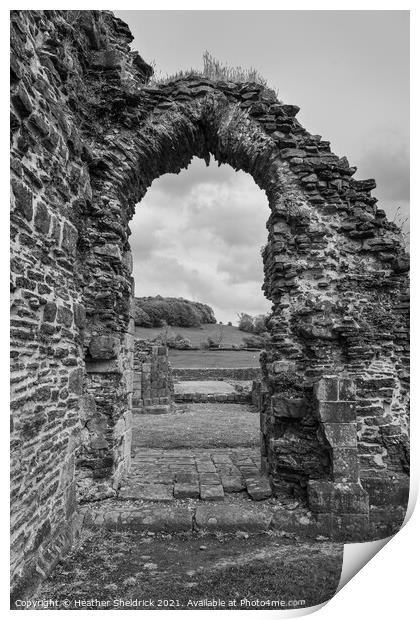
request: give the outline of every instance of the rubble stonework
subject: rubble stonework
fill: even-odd
[[[172,395],[174,390],[172,376],[172,370],[168,358],[168,350],[166,346],[162,345],[156,345],[149,341],[136,338],[134,348],[133,379],[133,398],[132,405],[134,414],[162,414],[169,413],[171,409]]]
[[[309,497],[318,515],[324,514],[336,536],[349,531],[353,540],[371,516],[381,532],[387,493],[397,512],[405,508],[408,465],[408,260],[399,230],[376,205],[373,180],[354,180],[355,167],[331,152],[329,142],[307,132],[296,118],[300,108],[279,102],[273,92],[253,83],[217,82],[194,76],[158,86],[146,85],[153,71],[129,45],[133,38],[126,24],[106,11],[13,11],[11,17],[12,58],[11,63],[11,210],[12,498],[12,583],[19,591],[46,574],[75,533],[78,502],[115,496],[123,474],[129,469],[133,383],[133,286],[129,223],[135,209],[156,177],[185,168],[194,156],[225,163],[249,173],[268,197],[268,240],[264,253],[264,293],[273,303],[269,327],[271,340],[260,360],[265,389],[262,399],[262,458],[274,486]],[[351,398],[319,397],[315,384],[325,376],[336,377],[335,386],[348,379],[353,387]],[[336,480],[337,467],[357,489],[357,511]]]

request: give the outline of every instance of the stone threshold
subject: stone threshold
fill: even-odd
[[[214,502],[182,503],[175,505],[148,503],[138,506],[132,505],[126,507],[112,500],[106,500],[105,505],[90,505],[82,508],[83,528],[94,530],[100,529],[113,530],[133,530],[143,534],[150,535],[161,533],[206,535],[241,532],[252,534],[274,533],[289,538],[342,542],[344,543],[380,540],[396,533],[401,526],[404,515],[400,510],[391,521],[373,511],[371,523],[364,521],[360,524],[357,513],[341,515],[327,514],[320,518],[302,506],[292,502],[293,508],[288,509],[279,502],[268,501],[257,505],[251,505],[243,501],[234,502],[230,504]],[[344,521],[353,524],[349,527],[339,527]]]
[[[238,502],[230,505],[213,502],[200,502],[201,505],[188,503],[173,505],[151,503],[135,507],[128,507],[109,504],[102,508],[83,508],[84,516],[83,524],[87,527],[103,527],[107,529],[123,529],[128,528],[144,532],[164,532],[168,533],[191,532],[230,532],[235,531],[258,532],[265,532],[271,530],[276,509],[269,506],[250,506],[245,502]]]
[[[174,393],[174,402],[179,403],[233,403],[246,404],[251,403],[251,392],[245,393],[221,393],[213,394],[215,393],[192,392],[185,392],[183,393]]]

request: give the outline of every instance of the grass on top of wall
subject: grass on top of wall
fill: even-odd
[[[203,69],[197,69],[192,68],[185,70],[181,70],[172,75],[164,75],[157,71],[150,80],[149,85],[163,85],[178,80],[192,78],[206,78],[215,81],[222,81],[238,83],[256,83],[273,92],[277,95],[277,90],[270,88],[266,79],[253,67],[248,68],[244,68],[240,66],[233,67],[221,62],[214,57],[206,50],[203,54]],[[150,63],[155,70],[155,62]]]

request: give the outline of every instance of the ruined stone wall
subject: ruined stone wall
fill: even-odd
[[[90,191],[77,126],[64,100],[60,72],[65,70],[52,50],[54,36],[66,36],[46,18],[23,12],[12,14],[11,107],[11,372],[12,399],[11,468],[12,556],[12,587],[18,582],[22,584],[44,574],[57,556],[56,549],[68,545],[72,537],[72,520],[76,506],[74,470],[80,438],[79,401],[83,386],[83,333],[85,314],[78,282],[76,250],[79,229],[77,201]]]
[[[279,102],[274,93],[258,85],[216,82],[197,76],[155,87],[145,86],[152,70],[130,46],[132,37],[127,26],[110,13],[94,11],[19,11],[12,13],[11,112],[12,209],[11,213],[12,445],[12,566],[14,586],[45,571],[72,538],[76,502],[113,496],[129,463],[131,428],[133,343],[133,288],[129,222],[137,205],[155,178],[187,166],[193,157],[214,158],[251,174],[267,196],[270,209],[267,246],[264,252],[264,293],[274,303],[270,323],[271,341],[261,360],[264,381],[262,451],[273,482],[307,490],[309,479],[332,481],[333,448],[324,433],[313,398],[313,383],[323,376],[350,377],[355,383],[357,457],[360,475],[375,498],[391,479],[405,475],[408,465],[408,263],[398,228],[388,221],[371,194],[375,182],[354,180],[355,167],[332,153],[328,142],[308,133],[296,119],[299,108]],[[278,400],[285,392],[285,367],[296,398],[306,401],[306,414],[299,418],[275,415]]]
[[[70,545],[77,523],[75,465],[92,480],[92,472],[100,480],[116,470],[115,460],[110,454],[116,451],[119,432],[123,438],[127,429],[120,430],[107,401],[128,411],[128,385],[122,385],[120,369],[130,364],[128,353],[115,373],[85,375],[85,356],[92,360],[114,357],[92,342],[92,335],[104,332],[104,325],[88,328],[86,317],[93,315],[84,298],[83,258],[84,216],[93,195],[90,167],[95,156],[89,145],[99,116],[97,92],[87,77],[99,50],[106,49],[111,39],[129,38],[127,27],[108,14],[85,11],[16,11],[11,14],[11,402],[12,423],[11,438],[12,587],[28,590],[46,573],[64,548]],[[142,60],[126,46],[124,50],[140,82]],[[106,272],[113,267],[109,256],[107,266],[100,273],[91,260],[92,279],[106,280]],[[92,449],[100,455],[93,464],[89,459]],[[126,336],[119,339],[124,351]],[[82,490],[93,485],[82,481]],[[104,232],[98,252],[103,251]],[[125,320],[124,334],[130,330]]]
[[[133,368],[134,372],[133,387],[133,414],[164,414],[170,412],[172,403],[173,386],[172,371],[168,358],[168,350],[166,346],[162,345],[156,345],[149,341],[136,339],[134,346],[134,361]]]

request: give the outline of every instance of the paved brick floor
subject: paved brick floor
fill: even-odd
[[[260,500],[271,497],[271,490],[267,478],[261,474],[259,448],[215,449],[202,449],[189,450],[174,450],[140,449],[135,452],[130,473],[125,480],[119,492],[119,499],[169,502],[178,499],[185,499],[222,500],[226,493],[237,493],[246,492],[251,499]]]
[[[259,413],[250,406],[230,403],[197,404],[177,405],[172,413],[158,416],[148,415],[135,415],[133,424],[132,469],[123,482],[118,495],[119,500],[136,501],[171,502],[184,499],[195,499],[211,501],[223,500],[227,494],[235,494],[257,500],[263,500],[271,496],[271,489],[268,480],[260,471]],[[188,384],[184,389],[189,390]]]

